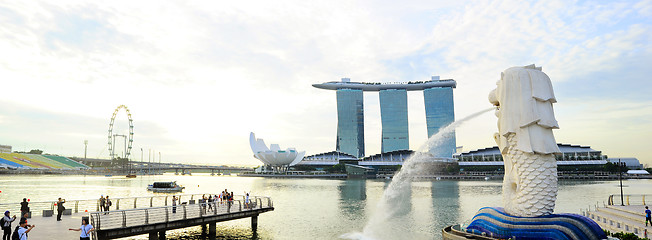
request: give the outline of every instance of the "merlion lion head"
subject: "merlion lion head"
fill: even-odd
[[[489,102],[497,107],[496,114],[498,118],[498,132],[495,137],[500,149],[504,152],[507,145],[506,137],[513,133],[517,141],[517,148],[522,151],[529,152],[536,152],[546,154],[559,152],[551,130],[559,127],[554,115],[552,104],[556,102],[550,78],[542,71],[541,67],[536,67],[535,64],[522,67],[512,67],[507,69],[501,74],[501,78],[497,83],[496,89],[492,90],[489,95]]]

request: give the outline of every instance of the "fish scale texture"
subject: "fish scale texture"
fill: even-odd
[[[516,141],[513,134],[509,134],[507,138],[510,147],[507,152],[503,157],[505,161],[510,161],[512,165],[512,170],[505,169],[507,174],[504,179],[503,188],[503,199],[506,212],[514,216],[531,217],[553,214],[557,192],[557,164],[554,154],[541,154],[524,152],[510,146],[516,146]]]

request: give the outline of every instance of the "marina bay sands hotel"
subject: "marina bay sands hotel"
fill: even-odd
[[[342,82],[329,82],[311,85],[319,89],[336,90],[338,119],[336,150],[358,157],[365,157],[364,132],[363,91],[374,91],[379,92],[382,128],[382,136],[381,147],[382,153],[404,150],[409,150],[407,91],[423,91],[425,107],[427,129],[429,137],[438,132],[442,128],[454,121],[453,88],[457,87],[453,79],[440,80],[438,76],[433,76],[431,80],[402,83],[373,83],[351,82],[349,78],[342,78]],[[455,151],[456,147],[455,132],[446,137],[439,146],[431,151],[435,157],[445,157],[450,158]]]

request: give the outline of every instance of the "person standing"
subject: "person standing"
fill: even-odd
[[[19,240],[28,240],[28,233],[36,226],[34,225],[28,225],[27,223],[27,219],[21,219],[19,228],[18,226],[17,229],[17,233],[19,237]]]
[[[109,195],[107,195],[105,199],[105,209],[104,209],[106,212],[110,211],[110,207],[112,204],[111,200],[109,199]]]
[[[62,214],[65,210],[64,204],[66,199],[58,198],[57,207],[57,221],[61,221],[61,216]]]
[[[206,205],[207,199],[205,195],[206,194],[203,194],[201,199],[199,201],[203,213],[206,213]]]
[[[102,194],[98,201],[98,205],[99,211],[103,212],[105,207],[105,199],[103,195]]]
[[[2,228],[4,233],[3,236],[3,240],[10,240],[11,238],[11,226],[12,222],[16,219],[16,216],[10,217],[10,212],[8,211],[6,211],[2,219]]]
[[[208,205],[208,211],[213,211],[213,198],[212,196],[214,195],[210,194],[209,194],[207,203]]]
[[[649,206],[645,206],[645,217],[646,215],[645,221],[646,227],[648,226],[648,222],[650,222],[651,227],[652,225],[651,209],[650,211],[648,207]]]
[[[172,200],[172,213],[176,213],[177,198],[173,195]]]
[[[21,216],[23,217],[28,217],[29,215],[29,204],[26,198],[23,198],[23,202],[21,202]],[[27,213],[27,216],[26,215]]]
[[[90,240],[90,232],[93,231],[94,231],[94,227],[90,224],[88,223],[88,219],[84,218],[82,218],[82,224],[80,228],[76,229],[71,228],[68,230],[75,231],[81,231],[80,236],[80,240]]]
[[[250,204],[249,193],[246,193],[245,191],[245,208],[249,209],[251,208]]]

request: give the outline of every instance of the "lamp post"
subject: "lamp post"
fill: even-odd
[[[87,156],[87,150],[88,140],[84,140],[85,149],[84,152],[84,160],[86,160]]]
[[[619,159],[618,165],[619,177],[620,184],[621,206],[624,206],[623,189],[622,183],[622,179],[621,160]]]

